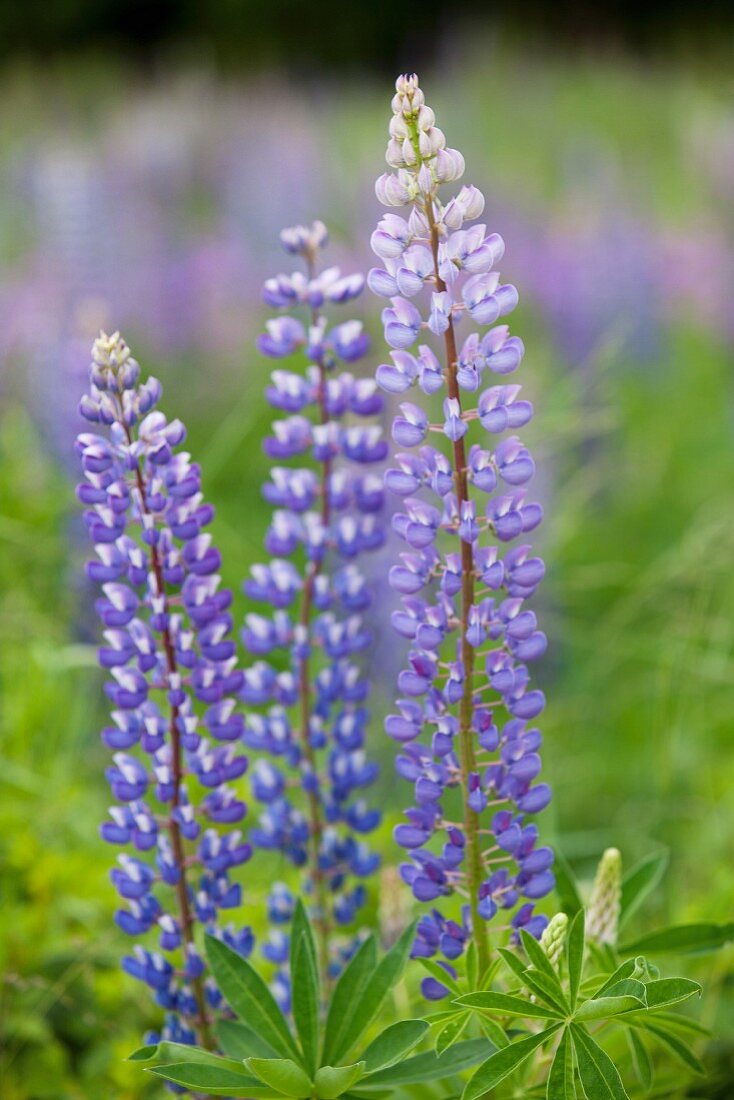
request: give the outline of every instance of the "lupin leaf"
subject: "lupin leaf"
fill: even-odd
[[[436,1053],[440,1056],[455,1043],[460,1039],[466,1028],[471,1018],[471,1012],[467,1012],[460,1014],[443,1026],[436,1039]]]
[[[350,1014],[348,1024],[338,1040],[330,1050],[329,1055],[324,1054],[324,1060],[331,1063],[340,1062],[355,1045],[374,1019],[388,995],[395,987],[402,975],[415,937],[415,922],[406,929],[392,948],[382,958],[362,989],[361,993]]]
[[[485,991],[466,995],[457,999],[454,1003],[459,1006],[472,1009],[478,1012],[489,1012],[499,1015],[530,1018],[560,1019],[564,1016],[560,1010],[531,1002],[528,998],[492,991]]]
[[[620,927],[622,927],[659,883],[664,875],[668,865],[669,855],[665,851],[646,857],[626,874],[622,881],[620,916]]]
[[[376,965],[377,947],[374,935],[370,935],[360,946],[344,969],[335,986],[328,1009],[322,1060],[328,1064],[337,1061],[334,1051],[347,1031],[351,1016]]]
[[[587,1100],[630,1100],[615,1065],[606,1053],[584,1029],[572,1023],[570,1030],[572,1035],[579,1075]]]
[[[561,909],[571,918],[583,908],[579,890],[574,874],[566,858],[560,851],[555,849],[554,872],[556,880],[556,888],[561,904]]]
[[[546,1091],[546,1100],[576,1100],[576,1092],[574,1082],[574,1053],[570,1035],[567,1029],[563,1032],[549,1072]]]
[[[323,1066],[315,1074],[314,1083],[315,1095],[321,1100],[334,1100],[347,1092],[365,1075],[365,1062],[361,1061],[348,1066],[339,1067]]]
[[[244,1020],[281,1055],[295,1058],[300,1061],[301,1055],[291,1035],[284,1017],[264,981],[248,962],[225,944],[211,935],[206,935],[206,950],[212,973],[225,999],[234,1012]]]
[[[569,981],[569,990],[571,1009],[575,1011],[583,968],[585,937],[585,918],[584,911],[580,910],[574,917],[570,925],[566,945],[567,964]]]
[[[638,1079],[645,1090],[649,1091],[653,1083],[654,1069],[650,1056],[641,1038],[635,1030],[629,1028],[626,1032],[630,1048],[633,1066]]]
[[[302,1068],[291,1059],[273,1059],[249,1058],[244,1063],[249,1071],[273,1091],[295,1098],[309,1097],[312,1093],[312,1082]]]
[[[719,949],[734,940],[734,922],[723,924],[701,922],[667,927],[640,937],[635,940],[621,946],[618,951],[623,954],[663,954],[667,953],[686,954],[704,953]]]
[[[477,1070],[467,1084],[462,1095],[462,1100],[478,1100],[517,1069],[535,1050],[555,1034],[561,1025],[556,1024],[540,1033],[530,1035],[513,1043],[491,1055]]]
[[[222,1019],[217,1024],[215,1029],[218,1041],[221,1048],[227,1056],[243,1061],[248,1057],[277,1057],[277,1051],[245,1024],[240,1021]]]
[[[373,1073],[391,1066],[399,1061],[421,1041],[430,1029],[428,1023],[423,1020],[406,1020],[397,1022],[386,1029],[362,1052],[361,1057],[365,1064],[365,1073]]]
[[[701,994],[702,988],[697,982],[681,977],[674,977],[648,982],[645,986],[648,1008],[655,1009],[682,1002],[694,996]]]
[[[371,1075],[359,1082],[356,1091],[362,1093],[389,1090],[399,1086],[439,1081],[474,1066],[485,1058],[493,1049],[492,1044],[485,1039],[475,1039],[457,1043],[451,1047],[440,1057],[433,1051],[417,1055]]]
[[[312,1076],[317,1067],[319,1040],[319,985],[317,963],[312,943],[304,930],[297,934],[295,923],[291,935],[293,940],[298,934],[298,940],[291,947],[292,999],[292,1014],[302,1049],[306,1067]]]
[[[694,1052],[680,1037],[673,1033],[666,1027],[660,1026],[655,1018],[650,1020],[642,1019],[640,1024],[646,1032],[655,1035],[657,1039],[668,1047],[675,1057],[694,1072],[703,1076],[706,1070],[700,1060]]]
[[[254,1100],[268,1100],[274,1096],[274,1091],[240,1067],[241,1072],[237,1073],[229,1069],[216,1069],[198,1062],[181,1062],[152,1067],[148,1072],[165,1080],[199,1093],[204,1092],[208,1095],[238,1097],[246,1095]]]

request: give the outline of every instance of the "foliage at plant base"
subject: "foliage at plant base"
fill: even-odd
[[[402,976],[415,932],[412,924],[378,963],[375,935],[365,938],[336,983],[324,1014],[322,1008],[316,940],[301,902],[295,912],[291,940],[290,963],[293,994],[292,1025],[279,1008],[263,979],[247,961],[214,937],[207,938],[207,954],[214,978],[238,1019],[221,1021],[216,1035],[226,1058],[190,1046],[167,1042],[138,1050],[131,1058],[137,1061],[156,1061],[151,1072],[176,1085],[214,1095],[243,1096],[273,1100],[282,1097],[332,1099],[343,1096],[379,1097],[401,1086],[445,1079],[480,1061],[493,1048],[486,1039],[462,1042],[440,1057],[432,1052],[410,1056],[429,1030],[428,1022],[418,1019],[401,1020],[378,1032],[374,1038],[365,1037]]]

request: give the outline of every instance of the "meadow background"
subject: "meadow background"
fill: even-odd
[[[409,26],[385,43],[365,37],[367,66],[345,65],[341,42],[356,56],[359,33],[309,38],[310,65],[279,31],[253,38],[253,64],[241,24],[233,55],[195,42],[134,62],[113,36],[75,56],[57,4],[50,4],[33,51],[2,5],[0,21],[7,33],[0,73],[0,782],[0,1089],[4,1100],[130,1100],[164,1094],[123,1061],[153,1019],[147,993],[117,969],[126,944],[112,922],[111,853],[96,836],[108,803],[100,729],[106,708],[95,660],[92,596],[81,571],[86,549],[74,495],[73,441],[91,341],[99,327],[121,328],[143,366],[163,379],[166,411],[187,422],[190,448],[201,465],[239,621],[247,608],[240,582],[260,553],[268,513],[258,491],[266,469],[259,442],[270,420],[261,395],[270,368],[252,347],[265,315],[258,296],[261,281],[283,265],[276,239],[280,226],[321,216],[332,229],[334,257],[349,270],[370,266],[369,233],[380,212],[371,186],[382,165],[394,68],[417,66],[440,125],[467,157],[467,178],[487,193],[486,222],[507,240],[502,272],[521,289],[513,326],[528,345],[523,381],[538,409],[532,435],[547,518],[541,540],[549,571],[537,607],[552,643],[540,674],[546,694],[544,770],[556,793],[542,826],[585,880],[604,846],[619,845],[627,866],[652,850],[672,853],[666,884],[639,922],[731,919],[734,895],[734,310],[734,81],[726,58],[681,41],[667,50],[632,49],[624,33],[610,45],[539,33],[439,18],[433,11],[412,49]],[[691,962],[689,972],[707,985],[701,1019],[714,1027],[709,1076],[690,1096],[730,1099],[734,1085],[734,951]],[[382,762],[386,822],[379,839],[387,863],[395,857],[389,833],[407,795],[391,776],[392,747],[380,724],[391,697],[399,644],[378,624],[372,751]],[[265,872],[250,863],[244,871],[255,927]],[[365,300],[374,345],[365,372],[382,360],[377,302]]]

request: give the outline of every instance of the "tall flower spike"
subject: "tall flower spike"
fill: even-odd
[[[97,557],[86,566],[89,578],[102,586],[96,608],[104,628],[104,644],[99,651],[100,664],[111,676],[104,688],[113,706],[112,723],[101,735],[114,756],[107,774],[116,802],[100,832],[105,840],[123,849],[110,876],[124,903],[114,916],[122,932],[147,939],[122,961],[125,971],[149,984],[159,1005],[167,1011],[163,1038],[212,1046],[210,1016],[222,1000],[198,951],[194,927],[199,923],[245,956],[253,947],[250,929],[218,924],[219,912],[240,905],[241,887],[230,881],[230,870],[248,860],[251,850],[236,827],[247,811],[231,784],[246,771],[247,760],[238,747],[244,723],[234,706],[243,682],[231,638],[230,593],[220,588],[220,555],[206,531],[214,509],[202,500],[200,469],[179,446],[186,436],[183,425],[155,410],[161,394],[161,384],[152,377],[140,384],[140,369],[119,334],[103,335],[93,345],[89,392],[81,399],[80,414],[101,428],[101,434],[82,433],[75,443],[85,477],[77,492]],[[155,928],[159,949],[149,942]]]
[[[519,366],[525,348],[500,320],[516,306],[518,293],[492,269],[505,251],[501,237],[472,222],[481,215],[485,199],[475,186],[464,186],[448,200],[438,197],[442,185],[460,179],[465,165],[461,153],[448,147],[414,75],[397,79],[387,156],[392,171],[377,180],[376,195],[386,206],[411,206],[409,217],[385,214],[371,239],[382,265],[368,274],[372,291],[391,300],[382,317],[392,361],[377,368],[377,382],[389,393],[402,395],[411,389],[442,400],[442,413],[434,423],[420,400],[403,402],[393,424],[393,438],[400,449],[385,485],[404,500],[404,510],[394,515],[393,530],[408,546],[390,573],[391,586],[402,596],[403,609],[394,613],[393,626],[411,645],[407,667],[400,673],[398,711],[386,720],[386,731],[401,747],[397,771],[414,785],[415,802],[394,837],[411,854],[401,873],[418,900],[429,903],[457,892],[469,900],[455,920],[434,910],[420,922],[415,955],[443,954],[447,971],[473,936],[482,972],[489,957],[487,922],[500,910],[515,910],[510,922],[515,939],[521,927],[539,937],[547,919],[534,913],[534,902],[553,889],[552,849],[537,845],[537,828],[525,819],[543,809],[551,798],[548,786],[539,782],[541,733],[532,723],[545,706],[542,692],[531,688],[527,664],[543,654],[547,642],[525,600],[534,594],[545,568],[524,540],[502,554],[502,546],[529,534],[541,521],[541,508],[527,499],[527,485],[535,471],[532,457],[514,432],[529,422],[533,411],[518,385],[503,380]],[[449,820],[450,790],[461,790],[460,821]],[[440,983],[428,978],[423,991],[434,998],[447,992]],[[489,331],[470,331],[457,343],[458,330],[473,322]],[[413,347],[420,338],[440,338],[441,356],[426,342]],[[424,309],[414,304],[424,294]]]
[[[263,296],[267,304],[280,309],[300,307],[304,320],[285,314],[269,320],[257,346],[266,355],[277,358],[296,354],[307,370],[275,370],[266,395],[270,405],[288,415],[275,421],[264,451],[274,462],[263,494],[275,508],[265,543],[271,561],[254,567],[244,590],[252,598],[270,605],[272,612],[247,615],[243,637],[247,649],[259,658],[246,673],[242,697],[250,709],[244,743],[271,756],[253,768],[253,794],[264,807],[252,840],[264,849],[283,851],[292,863],[305,869],[324,978],[339,968],[331,935],[335,925],[350,925],[364,898],[363,878],[377,868],[378,860],[361,838],[379,823],[379,811],[369,808],[360,794],[376,777],[378,767],[364,755],[367,683],[355,659],[372,640],[361,616],[371,603],[370,589],[355,563],[360,553],[379,547],[384,541],[382,478],[363,469],[383,460],[388,450],[379,427],[370,421],[384,403],[373,379],[358,379],[339,365],[360,359],[368,343],[360,321],[347,321],[330,328],[324,308],[360,295],[365,281],[361,275],[343,276],[335,266],[318,271],[317,259],[328,238],[324,225],[286,229],[280,236],[286,251],[301,258],[306,269],[266,280]],[[288,924],[294,902],[282,884],[271,899],[270,917],[277,924]],[[264,950],[273,962],[287,961],[287,935],[278,930]],[[287,975],[280,973],[275,986],[285,1003],[288,998]],[[309,466],[281,465],[286,460],[310,455]]]

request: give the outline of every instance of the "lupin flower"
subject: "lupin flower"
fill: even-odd
[[[367,583],[355,563],[360,554],[382,545],[383,480],[368,469],[385,458],[387,446],[372,419],[384,402],[373,379],[359,379],[341,366],[357,360],[367,349],[367,338],[359,321],[346,321],[331,328],[324,312],[326,304],[346,302],[363,291],[362,275],[342,276],[337,267],[318,270],[317,259],[328,238],[324,225],[286,229],[280,236],[286,251],[302,258],[305,270],[266,280],[264,301],[278,308],[302,307],[303,319],[284,314],[268,321],[258,348],[275,359],[295,352],[308,361],[306,370],[274,370],[266,395],[271,406],[287,415],[275,421],[264,451],[275,461],[263,493],[275,509],[266,539],[271,561],[254,567],[244,589],[252,599],[270,605],[270,612],[247,614],[243,636],[246,648],[259,659],[246,671],[242,697],[249,709],[244,738],[246,745],[265,754],[253,770],[252,792],[263,808],[252,840],[263,849],[282,852],[295,866],[304,868],[324,977],[340,966],[331,933],[336,926],[351,925],[365,897],[362,879],[376,869],[378,860],[362,839],[379,823],[379,812],[367,806],[362,793],[376,777],[377,767],[365,754],[367,682],[357,661],[372,639],[362,616],[372,601]],[[277,886],[269,907],[272,922],[287,925],[295,901],[283,886]],[[288,942],[279,927],[265,949],[272,962],[286,963]],[[288,978],[280,971],[275,986],[282,1002],[288,1003]],[[280,465],[289,458],[311,461],[304,467]]]
[[[386,732],[400,744],[397,771],[414,786],[415,803],[394,835],[410,856],[401,873],[417,899],[432,905],[455,893],[468,897],[458,920],[449,920],[436,909],[421,921],[414,951],[416,955],[442,955],[448,971],[473,936],[482,971],[488,960],[487,922],[504,910],[515,940],[522,928],[539,938],[548,920],[533,908],[554,886],[552,849],[538,845],[538,828],[526,819],[548,805],[550,789],[539,781],[541,732],[533,724],[545,705],[543,693],[531,685],[528,664],[544,653],[547,641],[525,601],[534,594],[545,568],[524,538],[541,522],[541,508],[526,497],[535,464],[515,432],[530,421],[533,406],[521,397],[521,386],[503,380],[520,364],[524,347],[501,320],[518,302],[515,287],[502,283],[494,267],[505,251],[501,238],[474,221],[484,209],[484,198],[475,186],[464,186],[449,200],[438,196],[442,185],[460,179],[465,163],[459,151],[448,148],[414,75],[398,78],[386,160],[393,170],[377,180],[377,196],[386,206],[410,206],[407,218],[391,212],[381,220],[371,242],[381,264],[367,278],[373,291],[391,300],[382,316],[392,361],[377,368],[377,383],[391,394],[419,390],[416,401],[403,401],[393,423],[393,439],[401,449],[386,476],[386,487],[403,499],[403,510],[394,516],[393,530],[408,546],[390,573],[391,586],[403,597],[403,609],[392,616],[395,629],[411,643],[407,668],[400,673],[398,711],[387,719]],[[442,396],[442,414],[436,423],[420,403],[420,392]],[[448,794],[460,787],[463,806],[460,822],[447,820]],[[427,979],[423,991],[434,998],[447,992],[436,979]],[[443,345],[442,363],[427,341],[439,336]],[[460,335],[472,322],[489,330]]]
[[[220,555],[206,530],[214,511],[202,498],[200,469],[180,447],[185,437],[185,427],[156,409],[162,389],[155,377],[140,383],[140,368],[119,334],[102,334],[93,345],[89,392],[81,399],[80,413],[99,428],[99,433],[80,433],[75,444],[85,476],[77,491],[97,557],[86,566],[89,578],[102,587],[96,608],[105,630],[98,660],[110,677],[104,688],[112,704],[111,723],[101,735],[113,754],[107,776],[116,802],[101,829],[103,839],[122,849],[110,877],[123,902],[114,919],[125,934],[142,939],[123,960],[123,970],[148,984],[166,1015],[163,1038],[211,1046],[210,1016],[222,1001],[197,947],[196,925],[215,934],[244,956],[252,950],[252,932],[220,921],[223,912],[241,905],[241,887],[230,880],[230,871],[248,860],[251,851],[238,828],[247,810],[232,784],[246,771],[247,760],[239,747],[244,723],[235,706],[243,681],[231,638],[230,593],[220,588]]]

